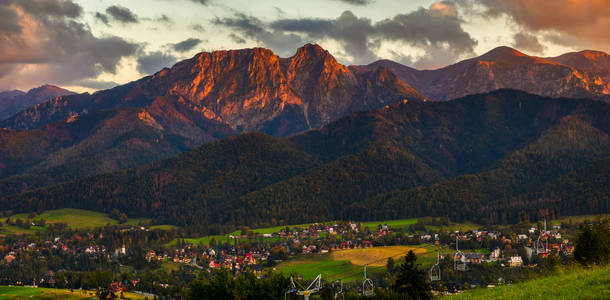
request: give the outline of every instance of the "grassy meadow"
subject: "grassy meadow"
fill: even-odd
[[[94,291],[75,290],[71,291],[67,289],[60,289],[38,288],[31,287],[9,286],[0,286],[0,300],[11,299],[11,300],[30,299],[42,300],[61,299],[73,300],[90,299],[99,299],[95,295]],[[144,299],[144,296],[132,293],[124,293],[124,297],[121,299]]]
[[[30,220],[35,222],[44,219],[47,224],[65,223],[70,229],[81,229],[102,227],[108,224],[113,225],[118,224],[118,220],[110,218],[107,214],[88,210],[69,208],[63,208],[65,209],[48,210],[36,216]],[[0,229],[0,234],[32,234],[41,231],[45,231],[47,227],[33,226],[29,228],[24,228],[6,224],[7,217],[0,219],[2,226]],[[151,219],[141,218],[133,218],[128,220],[125,224],[135,226],[148,223]],[[20,219],[26,221],[28,220],[28,214],[21,213],[10,216],[11,220]],[[150,228],[155,229],[167,230],[177,228],[171,225],[155,225]]]
[[[558,274],[553,275],[512,285],[505,285],[493,288],[481,288],[455,295],[445,297],[449,298],[462,300],[489,299],[600,299],[610,299],[610,266],[603,267],[594,267],[590,268],[572,267],[561,269]]]
[[[314,279],[320,273],[325,280],[336,280],[341,279],[345,282],[362,280],[363,272],[363,265],[368,264],[367,272],[376,273],[385,271],[385,266],[388,258],[393,257],[398,264],[410,249],[417,254],[418,258],[422,258],[422,264],[436,259],[436,247],[432,245],[419,245],[417,246],[398,246],[378,247],[357,249],[339,250],[329,252],[331,253],[302,256],[282,262],[273,268],[287,275],[292,273],[299,275],[308,280]]]

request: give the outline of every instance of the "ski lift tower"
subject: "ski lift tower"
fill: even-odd
[[[536,253],[543,256],[548,254],[548,236],[547,239],[546,237],[544,242],[542,241],[542,237],[546,235],[547,230],[546,225],[546,219],[544,219],[544,230],[540,232],[540,233],[534,247],[536,251]]]
[[[304,296],[304,300],[309,300],[311,295],[317,293],[321,290],[321,274],[319,274],[311,283],[307,288],[303,288],[299,283],[300,290],[296,285],[297,283],[294,282],[293,277],[290,278],[291,284],[290,283],[290,288],[289,290],[285,292],[285,300],[287,299],[287,295],[293,293],[297,295]]]
[[[440,260],[440,254],[441,253],[437,254],[437,263],[431,267],[431,268],[429,271],[429,277],[431,282],[441,280]]]
[[[334,292],[334,299],[344,299],[344,295],[343,286],[342,280],[337,280],[337,281],[332,283],[332,287]]]
[[[456,234],[456,252],[454,256],[454,269],[457,271],[466,271],[468,270],[467,261],[464,253],[460,251],[459,250],[458,244],[459,240],[459,238]],[[460,257],[459,262],[455,257],[459,255]]]
[[[375,295],[374,286],[374,284],[372,280],[368,278],[367,279],[366,271],[367,265],[365,265],[364,268],[364,279],[362,288],[363,292],[363,295],[367,297],[371,297]]]

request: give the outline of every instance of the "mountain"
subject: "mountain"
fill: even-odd
[[[340,219],[358,220],[447,215],[456,220],[516,222],[535,218],[544,209],[555,215],[570,214],[575,204],[580,206],[579,213],[608,212],[608,160],[610,151],[610,104],[601,101],[543,97],[513,90],[500,90],[489,93],[472,95],[447,102],[400,102],[377,110],[357,112],[317,129],[280,139],[260,133],[242,134],[206,144],[172,158],[141,167],[92,177],[0,198],[2,207],[20,212],[63,207],[74,207],[106,211],[117,208],[131,216],[151,217],[160,222],[191,226],[202,230],[239,225],[261,226]],[[596,178],[575,182],[572,178],[586,178],[588,173]]]
[[[0,120],[4,120],[21,111],[55,97],[75,94],[73,92],[51,85],[45,85],[30,90],[26,93],[16,90],[4,92],[0,92]]]
[[[277,136],[285,136],[308,129],[317,128],[356,111],[375,109],[404,100],[417,101],[426,100],[419,93],[398,79],[396,75],[383,68],[367,70],[351,69],[338,63],[332,55],[317,45],[308,44],[298,49],[295,55],[289,58],[280,58],[269,50],[260,48],[203,53],[137,81],[96,93],[57,97],[25,110],[0,123],[0,141],[0,178],[14,175],[33,174],[11,182],[16,190],[22,190],[63,180],[140,165],[171,156],[206,142],[243,132],[258,131]]]
[[[608,73],[610,70],[610,56],[604,52],[601,51],[585,50],[584,51],[567,53],[556,57],[548,57],[544,59],[552,61],[573,67],[581,70],[593,72],[599,72]]]
[[[503,88],[517,89],[536,94],[553,97],[587,98],[610,99],[610,88],[608,55],[602,52],[586,51],[575,53],[570,53],[554,58],[543,58],[527,55],[509,47],[498,47],[478,57],[465,60],[449,66],[434,70],[417,70],[391,61],[383,60],[361,67],[367,69],[373,69],[384,67],[397,74],[401,80],[418,90],[425,96],[431,100],[444,101],[476,93],[481,93]]]
[[[313,128],[318,128],[349,113],[361,110],[374,109],[406,99],[420,101],[425,99],[418,92],[402,82],[392,73],[382,68],[366,70],[353,70],[338,63],[332,55],[317,45],[308,44],[298,49],[293,57],[282,59],[269,50],[260,48],[199,53],[191,59],[177,63],[170,69],[164,69],[153,75],[128,84],[90,95],[79,95],[62,97],[25,111],[1,123],[0,126],[12,129],[35,129],[47,124],[104,110],[128,107],[139,107],[147,109],[160,97],[166,102],[179,103],[194,112],[204,115],[207,119],[220,122],[239,132],[246,131],[260,131],[279,136],[283,136]],[[161,123],[172,121],[166,116],[148,112]]]

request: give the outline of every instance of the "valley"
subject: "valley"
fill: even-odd
[[[81,0],[5,1],[0,6],[0,121],[0,299],[318,299],[588,299],[607,298],[610,227],[610,61],[606,36],[580,30],[590,23],[607,24],[610,6],[597,0],[585,8],[572,1],[569,15],[550,8],[564,24],[555,27],[552,20],[531,23],[530,17],[553,6],[552,1],[533,9],[518,1],[445,1],[392,4],[366,0],[299,3],[240,3],[199,0],[159,1],[135,13],[142,1],[92,4]],[[309,5],[326,8],[312,16]],[[582,50],[593,45],[602,50]]]

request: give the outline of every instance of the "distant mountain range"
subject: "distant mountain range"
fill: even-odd
[[[294,56],[282,59],[269,50],[260,48],[202,53],[140,80],[96,93],[60,96],[29,107],[0,122],[0,197],[87,176],[140,166],[171,157],[208,142],[247,132],[260,132],[276,137],[285,137],[312,130],[308,135],[319,134],[332,129],[340,119],[363,131],[331,138],[324,145],[315,139],[298,147],[298,151],[311,147],[348,147],[335,154],[333,148],[313,156],[324,161],[330,161],[346,154],[367,150],[366,145],[374,144],[394,147],[392,134],[398,130],[388,119],[354,118],[363,111],[379,111],[400,104],[412,108],[414,104],[440,108],[418,117],[429,121],[400,139],[425,134],[427,139],[440,139],[438,132],[424,133],[426,128],[435,124],[435,114],[446,114],[469,118],[467,112],[449,111],[464,107],[429,103],[505,88],[519,89],[535,94],[557,97],[607,99],[610,92],[608,77],[608,55],[602,52],[586,51],[549,58],[528,56],[509,47],[499,47],[479,57],[467,60],[436,70],[417,70],[389,61],[379,61],[366,66],[346,66],[339,64],[329,52],[316,45],[308,44],[298,49]],[[477,149],[469,145],[454,153],[445,148],[452,140],[466,137],[449,135],[451,139],[438,144],[412,144],[404,161],[423,160],[427,166],[415,168],[427,175],[411,184],[435,182],[435,178],[478,172],[518,147],[531,140],[516,140],[495,150],[483,140]],[[446,117],[447,126],[459,126],[463,120]],[[367,135],[376,140],[349,140],[360,135]],[[463,151],[471,151],[467,160],[455,156]],[[542,133],[530,128],[529,139],[533,139]],[[7,92],[12,97],[21,97],[19,92]],[[498,112],[504,118],[511,118],[510,114]],[[536,96],[518,96],[528,100]],[[343,126],[342,131],[353,130]],[[508,136],[516,133],[502,132]]]
[[[556,57],[542,58],[533,56],[529,56],[509,47],[498,47],[481,56],[465,60],[446,67],[434,70],[418,70],[387,60],[378,61],[363,67],[369,69],[385,67],[398,75],[400,79],[420,92],[430,100],[444,101],[476,93],[483,93],[502,88],[516,89],[540,95],[555,97],[589,98],[610,100],[610,56],[604,52],[594,51],[585,51],[569,53]]]
[[[31,107],[55,97],[75,94],[73,92],[51,85],[44,85],[37,88],[33,88],[27,92],[16,90],[0,92],[0,120],[4,120],[25,109]]]
[[[152,217],[158,222],[192,226],[199,229],[241,225],[258,226],[311,222],[340,219],[364,220],[447,215],[452,219],[494,223],[533,220],[544,214],[555,216],[570,214],[604,213],[610,211],[610,104],[602,101],[548,98],[513,90],[501,90],[472,96],[446,102],[401,102],[376,110],[358,112],[315,130],[280,139],[260,133],[248,133],[205,144],[175,157],[138,168],[100,175],[1,198],[0,206],[22,212],[63,207],[74,207],[108,211],[116,208],[132,216]],[[0,182],[5,189],[12,184],[7,180]]]

